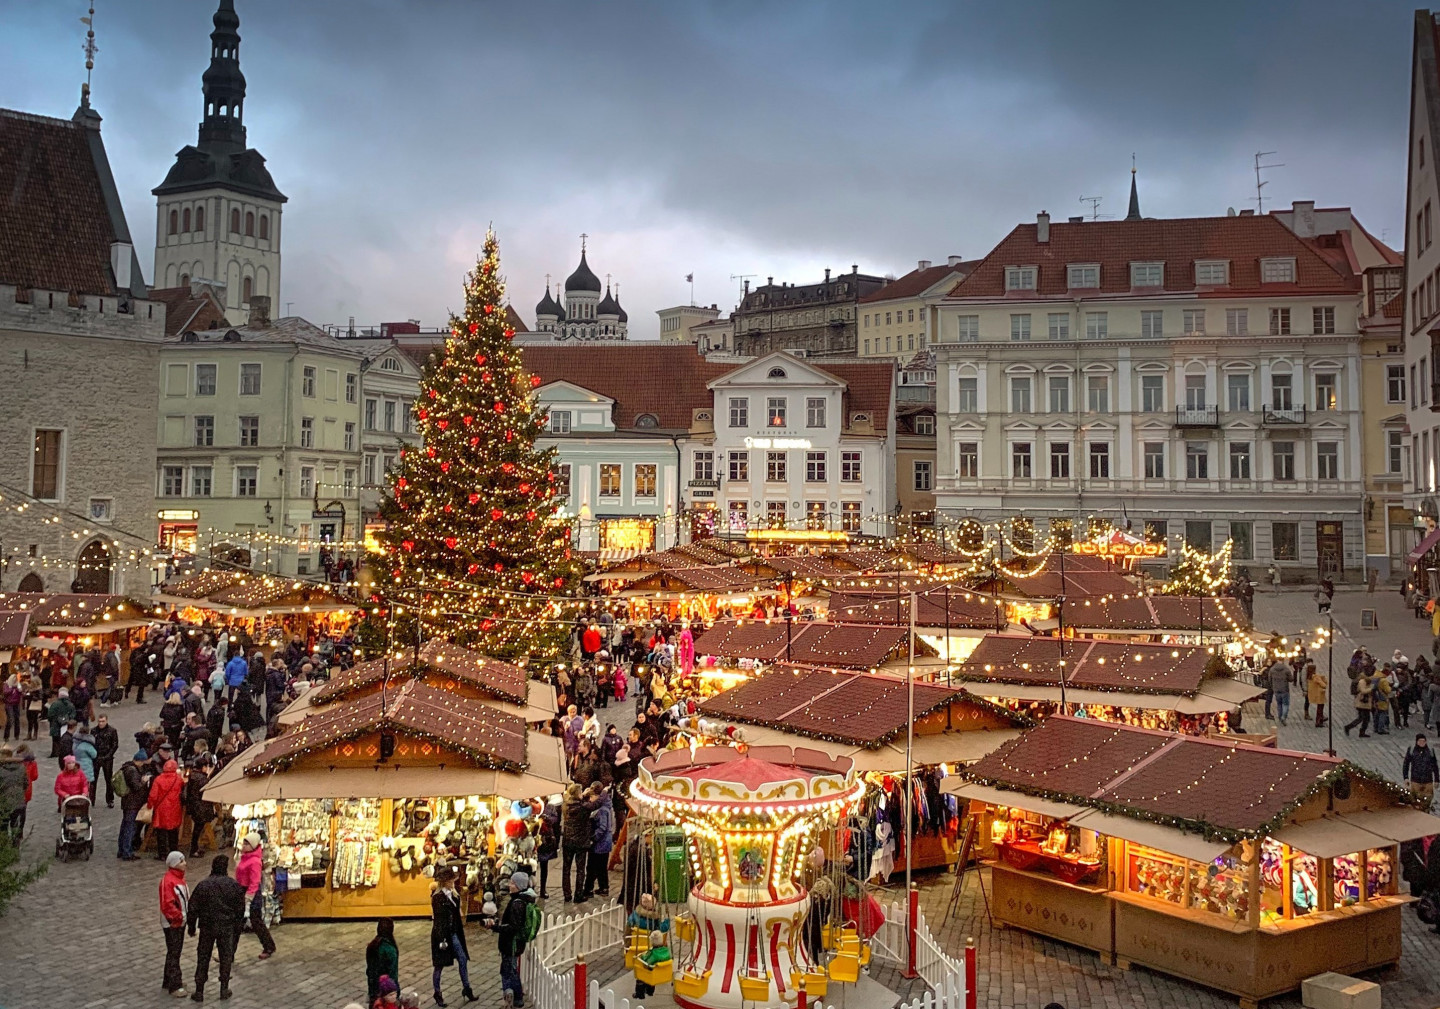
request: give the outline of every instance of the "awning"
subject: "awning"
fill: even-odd
[[[249,760],[236,759],[220,771],[204,791],[205,800],[223,804],[251,803],[263,799],[360,798],[412,798],[469,795],[495,795],[509,799],[527,799],[562,792],[568,783],[560,738],[532,731],[527,733],[526,757],[529,766],[525,772],[519,773],[461,766],[385,765],[328,769],[321,767],[278,771],[252,778],[243,774]],[[253,761],[265,748],[258,745],[247,750]]]
[[[951,777],[942,782],[940,791],[963,798],[996,806],[1013,807],[1058,819],[1069,819],[1088,810],[1084,807],[1029,795],[1022,792],[1001,789],[966,781],[958,777]]]
[[[1408,841],[1427,836],[1440,835],[1440,818],[1417,809],[1398,806],[1379,810],[1369,810],[1340,814],[1339,818],[1369,832],[1396,843]]]
[[[1431,531],[1414,550],[1406,555],[1406,565],[1413,566],[1428,552],[1438,544],[1440,544],[1440,525]]]
[[[819,740],[769,727],[742,725],[746,742],[752,746],[772,745],[801,746],[819,750],[835,757],[845,757],[853,759],[857,772],[903,773],[906,761],[904,734],[872,750],[852,743]],[[1020,735],[1020,729],[954,731],[915,736],[912,755],[915,766],[945,763],[972,763]]]
[[[1202,681],[1198,693],[1223,701],[1232,708],[1263,695],[1264,689],[1256,685],[1225,677],[1209,677]]]
[[[1207,840],[1199,834],[1183,831],[1177,828],[1120,815],[1109,814],[1096,810],[1087,810],[1071,818],[1071,824],[1207,864],[1233,847],[1232,842]]]
[[[1316,819],[1286,826],[1274,832],[1274,839],[1319,858],[1331,858],[1377,847],[1388,847],[1393,842],[1334,815],[1327,815]]]

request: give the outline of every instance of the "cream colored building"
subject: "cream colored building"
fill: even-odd
[[[938,304],[975,264],[963,262],[959,256],[950,256],[946,264],[936,266],[929,260],[918,260],[917,269],[897,279],[888,281],[884,286],[863,298],[860,303],[859,354],[861,358],[888,358],[905,363],[918,351],[925,351],[930,341],[927,327],[930,307]]]
[[[1005,524],[1016,546],[1042,542],[1046,533],[1084,536],[1089,519],[1130,526],[1177,552],[1182,541],[1212,550],[1231,540],[1236,560],[1258,576],[1271,562],[1296,581],[1336,572],[1360,578],[1366,553],[1362,510],[1366,483],[1359,278],[1271,215],[1052,223],[1045,213],[1015,229],[932,312],[930,331],[937,335],[937,508],[947,525],[969,518]]]
[[[177,552],[194,552],[204,561],[213,553],[243,551],[256,569],[301,575],[318,571],[322,545],[339,555],[355,556],[359,536],[363,350],[296,317],[267,321],[259,296],[252,301],[252,319],[246,326],[185,333],[167,340],[160,352],[159,419],[155,493],[159,543]]]
[[[710,306],[697,306],[692,304],[679,306],[658,310],[660,341],[664,343],[698,343],[694,329],[716,320],[719,316],[718,306],[714,304]]]

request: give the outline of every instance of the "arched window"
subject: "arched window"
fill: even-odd
[[[190,275],[187,273],[181,273],[179,277],[179,287],[189,287],[190,279]]]
[[[254,237],[255,232],[255,220],[253,212],[247,212],[245,216],[245,232],[246,236]]]
[[[233,234],[240,234],[240,213],[239,209],[232,209],[230,223],[230,232]]]
[[[205,209],[202,205],[195,208],[195,230],[199,232],[204,232],[205,228]]]
[[[176,210],[172,210],[169,215],[169,221],[168,234],[175,235],[178,231],[178,213]]]
[[[268,215],[262,214],[259,219],[259,238],[262,240],[269,240]]]
[[[44,583],[40,576],[34,572],[30,572],[21,580],[18,587],[18,591],[27,593],[40,592],[44,592]]]
[[[251,299],[253,291],[253,278],[249,277],[244,277],[242,285],[242,301],[248,303]]]
[[[182,232],[191,232],[191,208],[184,208],[182,216]]]

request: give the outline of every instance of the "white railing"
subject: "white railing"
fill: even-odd
[[[897,1009],[962,1009],[965,1005],[965,995],[963,982],[957,985],[948,982],[943,986],[926,991],[911,1001],[903,1004]]]
[[[524,984],[528,1003],[536,1009],[574,1009],[575,1000],[574,981],[571,972],[559,973],[543,965],[539,957],[528,950],[522,958],[522,968],[524,972]]]
[[[565,971],[579,959],[623,942],[625,914],[624,908],[616,903],[584,914],[571,916],[546,915],[540,931],[529,947],[532,958],[554,971]]]
[[[923,909],[919,909],[915,939],[915,965],[917,971],[940,1000],[937,1004],[948,1009],[963,1009],[965,1002],[965,964],[948,955],[928,927]]]
[[[588,986],[587,1009],[633,1009],[643,1009],[643,1005],[638,1002],[632,1002],[630,998],[618,995],[613,989],[609,988],[602,990],[598,982],[591,981]]]
[[[894,901],[882,905],[884,916],[880,927],[870,940],[872,954],[901,964],[905,962],[907,918],[907,909],[904,902]]]

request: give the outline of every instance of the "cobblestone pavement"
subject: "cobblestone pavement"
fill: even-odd
[[[163,947],[157,901],[160,864],[150,859],[124,864],[113,858],[119,814],[100,803],[96,817],[96,853],[92,861],[57,864],[0,919],[0,1009],[49,1009],[58,1005],[112,1009],[154,1009],[178,1004],[160,990]],[[1237,1003],[1229,996],[1141,968],[1126,971],[1107,966],[1093,953],[1016,930],[993,929],[986,923],[978,888],[971,880],[955,914],[941,927],[953,877],[932,874],[918,878],[926,913],[946,947],[958,956],[970,935],[979,949],[979,1003],[982,1009],[1039,1009],[1054,1000],[1069,1008],[1146,1006],[1150,1009],[1230,1009]],[[279,951],[271,961],[257,962],[258,942],[242,936],[233,981],[232,1009],[337,1009],[364,995],[364,947],[373,933],[372,923],[286,922],[274,930]],[[1364,643],[1380,656],[1398,647],[1412,656],[1429,646],[1428,626],[1405,613],[1395,592],[1367,593],[1341,590],[1336,599],[1337,670],[1342,718],[1352,717],[1342,669],[1355,643]],[[1440,938],[1404,911],[1403,957],[1398,967],[1370,974],[1382,987],[1386,1009],[1434,1009],[1440,1005]],[[1257,595],[1258,626],[1312,632],[1318,623],[1312,598],[1302,591]],[[428,920],[397,922],[402,986],[419,988],[429,1006]],[[1336,729],[1338,753],[1365,766],[1397,777],[1408,733],[1359,740]],[[42,776],[29,814],[33,832],[25,845],[28,857],[53,861],[53,761],[41,759]],[[469,934],[472,982],[484,1008],[501,1006],[495,938],[473,926]],[[1281,734],[1281,744],[1298,749],[1324,750],[1326,733],[1301,724],[1299,703]],[[154,710],[130,705],[108,711],[125,741]],[[621,974],[618,956],[602,956],[593,962],[590,975],[603,983]],[[443,991],[451,1006],[461,1004],[457,972],[448,969]],[[903,985],[894,968],[876,963],[873,976],[894,988]],[[1377,609],[1379,629],[1360,631],[1360,608]],[[188,938],[183,963],[188,988],[194,967],[194,944]],[[1265,1003],[1274,1009],[1295,1009],[1301,1002],[1296,994]],[[1263,721],[1258,705],[1245,718],[1251,728]],[[214,966],[206,1000],[219,998]],[[192,884],[203,876],[208,859],[192,870]],[[574,910],[551,900],[551,911]]]

